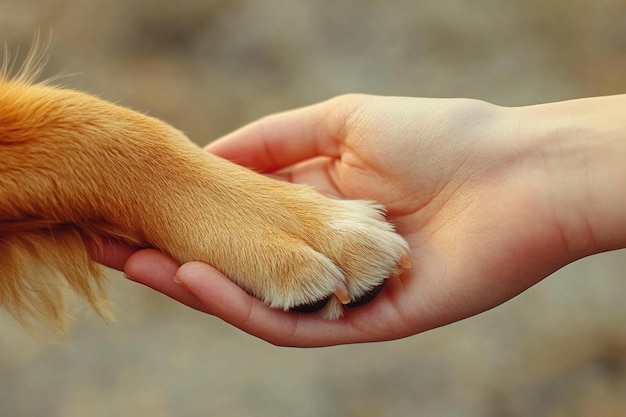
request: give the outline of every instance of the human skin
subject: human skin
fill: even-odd
[[[626,95],[592,98],[509,109],[470,99],[430,99],[347,95],[304,108],[266,117],[211,144],[206,150],[245,166],[295,183],[307,183],[340,198],[376,200],[387,208],[387,218],[410,245],[412,268],[397,277],[389,278],[382,292],[369,304],[347,310],[343,318],[332,322],[310,313],[287,312],[270,309],[243,291],[212,267],[195,261],[181,266],[156,249],[139,250],[116,242],[107,242],[97,261],[124,271],[130,279],[148,286],[198,310],[216,316],[249,333],[277,345],[306,347],[399,339],[475,315],[507,301],[570,262],[600,252],[626,247],[626,217],[624,211],[626,163]]]

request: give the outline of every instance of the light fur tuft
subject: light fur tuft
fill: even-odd
[[[82,235],[72,226],[63,226],[46,231],[40,230],[0,235],[0,269],[4,275],[0,281],[0,304],[23,326],[35,334],[58,335],[67,331],[75,309],[69,297],[72,293],[82,296],[105,320],[113,320],[104,289],[104,277],[102,271],[88,257]]]
[[[34,36],[30,49],[22,63],[18,67],[19,49],[13,56],[6,44],[4,47],[3,58],[0,67],[0,80],[11,81],[16,83],[31,84],[37,82],[46,84],[49,80],[39,81],[48,61],[48,56],[47,52],[49,48],[52,36],[50,33],[47,40],[43,41],[38,30]]]

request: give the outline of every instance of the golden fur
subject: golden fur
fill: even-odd
[[[180,262],[198,260],[210,263],[232,278],[236,283],[271,306],[286,309],[334,295],[324,310],[325,317],[335,318],[342,314],[342,304],[359,298],[406,265],[408,247],[383,218],[380,207],[368,202],[335,200],[323,196],[310,188],[273,180],[206,153],[191,143],[181,132],[158,120],[76,91],[33,82],[32,68],[15,77],[0,76],[0,304],[25,326],[40,322],[65,329],[67,315],[66,288],[84,297],[103,317],[109,316],[102,275],[85,251],[84,237],[107,234],[139,245],[160,248]]]

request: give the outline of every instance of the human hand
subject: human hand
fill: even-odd
[[[542,135],[521,137],[529,111],[503,108],[472,100],[343,96],[317,105],[264,118],[233,133],[209,146],[207,150],[250,168],[297,183],[307,183],[340,198],[371,199],[386,205],[388,218],[411,246],[413,267],[397,278],[390,278],[380,295],[366,306],[350,309],[339,321],[326,321],[314,314],[274,311],[243,291],[210,266],[195,262],[180,266],[156,250],[141,251],[131,255],[124,266],[128,276],[197,309],[217,316],[249,333],[279,345],[314,346],[397,339],[474,315],[508,300],[567,263],[596,251],[587,233],[578,225],[586,223],[586,217],[567,208],[574,199],[570,192],[578,177],[568,178],[560,157],[546,151]]]

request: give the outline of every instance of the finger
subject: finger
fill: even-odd
[[[335,167],[336,161],[329,158],[320,157],[296,164],[288,169],[276,173],[273,177],[297,184],[306,184],[311,186],[323,194],[328,195],[332,195],[338,197],[345,197],[342,192],[338,178],[337,171]]]
[[[259,300],[249,295],[226,277],[213,279],[206,278],[213,274],[213,267],[196,261],[182,265],[178,271],[177,278],[178,282],[196,296],[203,303],[206,312],[219,317],[223,320],[253,335],[261,337],[272,335],[287,335],[292,332],[289,319],[284,312],[269,309]],[[259,326],[259,322],[264,322],[263,326]],[[285,324],[285,318],[287,318],[287,324]]]
[[[343,143],[341,134],[349,113],[343,110],[348,107],[340,104],[340,100],[335,99],[329,101],[298,109],[265,117],[218,140],[207,146],[206,150],[239,164],[261,172],[272,172],[305,160],[319,156],[338,157],[341,153]]]
[[[163,253],[155,249],[145,249],[137,252],[130,256],[124,266],[125,276],[131,280],[147,286],[167,296],[192,308],[204,311],[202,303],[189,292],[175,282],[175,278],[179,265],[176,261]]]
[[[93,260],[103,265],[117,270],[122,271],[126,262],[131,255],[136,252],[139,248],[123,242],[118,241],[112,238],[104,237],[91,237],[85,236],[84,239],[89,255]],[[98,243],[93,239],[99,239]]]
[[[197,262],[191,262],[184,265],[178,270],[177,280],[203,303],[205,312],[219,317],[228,323],[250,334],[276,345],[298,347],[316,347],[375,340],[375,336],[366,334],[358,330],[347,317],[336,321],[329,321],[314,313],[306,313],[286,312],[269,308],[257,299],[249,295],[226,277],[214,275],[212,266]],[[359,312],[355,310],[349,313],[359,320],[364,320],[364,309]]]

